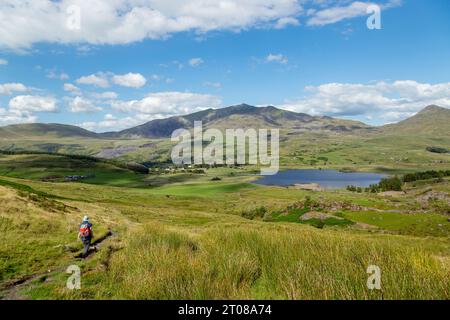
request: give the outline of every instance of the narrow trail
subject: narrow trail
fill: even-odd
[[[101,246],[102,242],[109,238],[114,236],[116,235],[113,231],[109,230],[106,234],[101,237],[97,239],[93,242],[91,243],[91,247],[88,252],[86,257],[83,259],[88,259],[94,254],[101,249]],[[82,259],[82,253],[79,253],[73,258]]]
[[[43,282],[50,278],[52,274],[61,272],[65,272],[67,266],[51,269],[46,272],[41,272],[28,275],[21,277],[23,278],[8,281],[0,286],[0,300],[26,300],[29,298],[20,293],[21,289],[26,288],[29,284],[38,279],[42,279]],[[83,259],[91,259],[95,253],[101,250],[101,246],[102,242],[111,237],[116,236],[116,234],[111,229],[108,232],[93,242],[87,256]],[[114,250],[114,249],[108,246],[108,250],[107,254],[108,258],[105,267],[108,269],[109,259]],[[82,252],[73,257],[77,260],[82,259]]]

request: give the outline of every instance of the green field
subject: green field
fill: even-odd
[[[0,159],[0,258],[0,286],[4,298],[63,299],[108,299],[112,298],[155,299],[249,299],[450,299],[450,222],[445,202],[450,191],[449,180],[420,182],[405,186],[405,193],[390,195],[351,192],[344,190],[308,191],[291,188],[258,186],[249,183],[254,177],[251,171],[228,168],[207,169],[204,173],[176,173],[139,175],[108,163],[73,160],[64,156],[38,155],[3,155]],[[77,227],[84,214],[91,216],[96,239],[105,238],[99,245],[98,250],[85,260],[78,259],[82,246],[76,238]],[[73,291],[66,288],[67,275],[64,271],[71,263],[80,266],[82,271],[82,289]],[[366,286],[368,265],[377,265],[383,270],[382,291],[370,291]],[[42,181],[47,176],[87,174],[94,171],[96,177],[77,182]],[[301,220],[302,216],[312,211],[325,214],[327,218]],[[437,195],[439,199],[422,197],[429,194]],[[114,236],[107,236],[110,229]]]

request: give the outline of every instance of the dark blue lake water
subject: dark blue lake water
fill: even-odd
[[[342,172],[334,170],[304,170],[301,169],[297,170],[293,170],[279,171],[276,175],[268,176],[264,176],[253,183],[264,185],[270,185],[287,186],[296,184],[313,183],[318,183],[322,188],[333,189],[345,188],[349,185],[353,185],[359,187],[369,187],[370,185],[379,183],[382,178],[386,177],[386,175],[373,173],[351,172]]]

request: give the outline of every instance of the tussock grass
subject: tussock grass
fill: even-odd
[[[450,299],[450,281],[448,277],[448,267],[438,258],[417,248],[410,248],[387,237],[374,239],[354,234],[344,234],[331,231],[318,231],[306,226],[269,225],[255,222],[254,224],[217,226],[199,234],[189,234],[183,231],[156,224],[147,225],[140,231],[129,236],[126,240],[126,249],[116,254],[111,261],[110,269],[106,277],[107,290],[115,298],[150,299],[306,299]],[[366,271],[369,265],[378,265],[382,271],[382,291],[369,291],[366,285],[368,275]]]
[[[272,187],[243,188],[239,185],[229,192],[216,191],[200,196],[188,190],[192,185],[175,185],[158,189],[119,188],[76,183],[54,183],[8,178],[1,178],[21,185],[0,186],[0,284],[32,274],[47,273],[47,269],[60,270],[73,262],[82,266],[82,290],[73,292],[66,288],[67,273],[56,271],[48,275],[48,281],[30,283],[26,296],[35,299],[91,299],[95,298],[142,299],[254,299],[449,299],[450,250],[448,236],[433,231],[439,222],[445,230],[445,216],[439,215],[439,220],[423,220],[436,214],[431,211],[417,214],[383,211],[394,210],[408,211],[415,209],[414,196],[409,194],[391,200],[373,195],[362,195],[341,191],[312,192]],[[273,222],[246,219],[241,216],[242,211],[263,215],[262,206],[272,213],[307,198],[328,203],[347,201],[370,208],[386,222],[384,230],[369,232],[363,229],[327,227],[320,229],[297,223],[298,219]],[[82,244],[75,238],[80,218],[87,213],[94,223],[96,237],[111,229],[116,235],[103,243],[100,251],[84,262],[73,259]],[[372,264],[380,267],[382,272],[382,291],[367,290],[367,267]],[[353,221],[364,221],[372,216],[373,211],[362,211],[349,217]],[[443,182],[429,187],[447,192],[448,184]],[[229,186],[229,182],[217,183],[208,181],[210,188],[213,184],[218,188]],[[398,235],[390,234],[408,225],[409,231]],[[27,194],[37,195],[42,193],[34,202]],[[346,217],[353,213],[344,210],[342,214]],[[47,200],[66,205],[62,208]],[[59,198],[47,199],[46,195],[53,195]],[[22,185],[32,189],[25,190]]]

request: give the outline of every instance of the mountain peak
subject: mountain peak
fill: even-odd
[[[244,103],[240,103],[242,104],[234,105],[226,108],[224,109],[237,110],[242,110],[246,111],[255,109],[257,107]]]
[[[447,111],[448,109],[435,105],[429,105],[420,111],[419,114],[421,114],[429,112],[442,111]]]
[[[416,135],[420,132],[425,135],[437,137],[447,134],[450,121],[450,109],[445,108],[434,105],[429,105],[413,116],[397,123],[384,126],[382,130],[389,133],[412,135]]]

